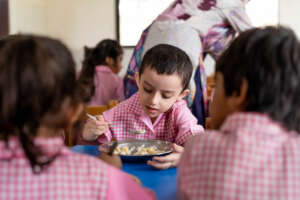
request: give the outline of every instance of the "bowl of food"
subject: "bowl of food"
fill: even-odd
[[[157,140],[139,140],[133,139],[135,140],[125,140],[117,141],[117,145],[114,150],[113,153],[115,155],[120,155],[122,161],[137,162],[143,162],[152,159],[153,156],[163,156],[171,153],[172,151],[172,143],[167,141]],[[101,149],[106,150],[104,151],[109,151],[115,142],[111,142],[109,143],[101,145]]]

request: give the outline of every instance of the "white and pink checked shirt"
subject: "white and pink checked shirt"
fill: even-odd
[[[193,200],[197,199],[214,200],[251,200],[255,199],[264,200],[300,200],[300,136],[294,132],[289,132],[265,115],[256,113],[235,113],[227,118],[219,131],[209,131],[209,134],[202,134],[193,138],[187,142],[178,170],[178,188],[181,199],[186,199]]]
[[[134,199],[138,200],[155,199],[154,194],[150,191],[141,187],[137,184],[126,174],[108,165],[96,158],[71,152],[67,147],[63,146],[63,142],[61,138],[45,139],[38,138],[35,143],[41,146],[47,155],[52,155],[55,153],[60,153],[58,157],[50,165],[50,166],[39,174],[33,174],[28,161],[21,146],[16,138],[9,140],[9,149],[7,149],[4,142],[0,140],[0,200],[63,200],[78,199],[87,200],[117,200],[124,199],[129,200]]]
[[[105,143],[109,141],[113,138],[116,138],[116,140],[135,139],[158,139],[171,142],[176,144],[183,145],[190,136],[198,134],[205,131],[201,125],[197,125],[197,119],[193,115],[187,106],[185,101],[182,100],[177,102],[166,112],[161,114],[156,120],[153,125],[150,119],[143,110],[139,100],[139,94],[137,93],[131,97],[110,110],[103,113],[103,116],[105,120],[112,123],[107,131],[102,135],[98,138],[98,142]],[[138,134],[130,133],[130,131],[135,130],[142,130],[140,129],[147,131],[143,134]]]

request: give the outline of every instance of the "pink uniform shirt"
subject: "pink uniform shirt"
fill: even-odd
[[[167,112],[163,113],[158,117],[154,123],[152,123],[150,118],[145,114],[139,101],[139,95],[137,92],[135,95],[108,111],[104,112],[103,116],[106,121],[111,122],[110,128],[101,136],[97,139],[101,143],[109,142],[112,138],[116,138],[117,140],[132,139],[158,139],[172,142],[181,145],[183,145],[190,136],[198,134],[204,131],[203,127],[201,125],[197,125],[197,119],[193,116],[191,112],[187,106],[185,101],[179,101],[174,104]],[[135,130],[141,130],[145,130],[145,134],[138,134],[130,133],[130,131]]]
[[[178,188],[181,199],[204,199],[217,200],[221,199],[250,200],[250,199],[279,200],[300,200],[300,138],[298,134],[288,131],[265,115],[256,113],[235,113],[227,118],[219,131],[209,131],[209,134],[202,134],[193,138],[188,141],[179,166],[178,173]]]
[[[117,74],[113,73],[111,69],[107,66],[100,65],[95,67],[94,83],[95,87],[94,95],[91,99],[89,105],[104,105],[108,104],[109,100],[113,100],[112,99],[120,101],[124,100],[124,98],[123,79],[118,76]]]
[[[16,138],[9,140],[9,149],[7,149],[4,142],[0,140],[0,200],[38,200],[45,199],[49,200],[66,199],[105,200],[116,200],[125,199],[129,200],[134,199],[138,200],[155,199],[154,194],[150,191],[141,187],[137,184],[126,174],[108,165],[96,158],[71,152],[67,147],[63,146],[63,142],[61,138],[43,139],[40,138],[35,141],[49,155],[60,153],[55,160],[43,171],[39,174],[33,174],[23,150]]]

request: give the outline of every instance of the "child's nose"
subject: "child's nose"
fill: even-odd
[[[158,103],[160,99],[160,97],[158,93],[154,93],[151,97],[151,104],[155,104],[154,105],[158,104]]]

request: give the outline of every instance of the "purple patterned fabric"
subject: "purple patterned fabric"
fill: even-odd
[[[203,2],[198,5],[198,7],[201,11],[202,10],[206,11],[212,9],[210,8],[216,6],[216,0],[203,0]]]

